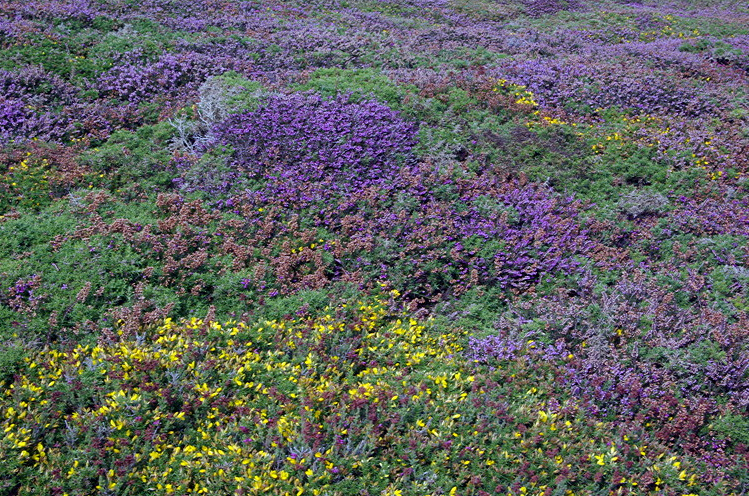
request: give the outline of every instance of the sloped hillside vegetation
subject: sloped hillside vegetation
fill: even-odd
[[[226,2],[219,0],[32,0],[0,2],[0,410],[0,495],[141,495],[598,496],[602,495],[737,496],[749,493],[749,8],[742,2],[672,0],[295,0]]]

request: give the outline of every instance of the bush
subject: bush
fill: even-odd
[[[372,96],[376,99],[394,108],[399,108],[406,91],[403,87],[397,85],[379,71],[372,69],[360,69],[348,70],[335,68],[317,69],[311,74],[309,80],[297,88],[302,91],[313,90],[326,97],[334,97],[341,93],[348,93],[352,101],[360,101]]]
[[[64,106],[69,107],[78,103],[78,90],[58,77],[50,74],[39,68],[25,68],[18,71],[10,71],[0,70],[0,144],[10,141],[25,141],[35,139],[42,139],[50,141],[58,141],[74,132],[74,126],[70,115],[61,111]]]
[[[167,94],[171,96],[177,96],[184,92],[194,91],[210,76],[217,75],[233,68],[230,63],[212,58],[195,52],[190,52],[177,55],[165,54],[156,62],[146,64],[138,63],[127,63],[113,67],[101,79],[99,87],[100,91],[130,102],[139,102],[150,99],[159,94]]]
[[[167,187],[171,186],[173,174],[168,171],[171,154],[169,150],[169,144],[174,134],[174,128],[167,122],[161,122],[154,125],[140,127],[137,131],[133,132],[122,130],[114,132],[103,145],[88,152],[82,156],[82,162],[97,172],[106,174],[109,188],[115,190],[122,188],[132,188],[137,185],[135,181],[145,181]]]
[[[645,215],[649,215],[662,213],[664,209],[669,203],[667,198],[662,194],[650,191],[633,191],[624,195],[620,200],[618,204],[619,208],[627,214],[632,219]]]
[[[220,140],[234,149],[233,163],[239,169],[254,177],[272,177],[304,182],[329,181],[338,184],[361,184],[367,181],[380,181],[389,177],[399,166],[401,160],[415,145],[416,126],[401,119],[399,113],[376,101],[350,102],[350,95],[343,94],[328,100],[316,94],[295,94],[286,95],[268,95],[256,110],[230,117],[219,129]]]
[[[4,349],[0,349],[0,383],[4,383],[7,384],[12,382],[16,373],[21,369],[26,353],[23,347],[16,345],[12,345]]]

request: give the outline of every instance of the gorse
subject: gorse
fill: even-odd
[[[459,496],[740,495],[747,491],[749,400],[749,178],[749,35],[747,7],[728,1],[631,3],[552,0],[447,0],[228,2],[205,0],[158,2],[31,1],[0,4],[0,339],[0,495],[274,494],[279,495]]]

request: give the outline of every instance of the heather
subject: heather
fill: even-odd
[[[224,2],[210,1],[58,1],[0,2],[0,338],[0,495],[174,494],[563,495],[737,495],[749,490],[749,180],[747,176],[749,141],[749,9],[734,2],[590,2],[585,0]]]

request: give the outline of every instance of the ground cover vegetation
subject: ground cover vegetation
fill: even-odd
[[[239,1],[31,0],[0,2],[0,469],[0,495],[109,495],[178,494],[541,496],[619,495],[710,496],[747,494],[749,484],[749,6],[740,2],[536,0],[337,0]]]

